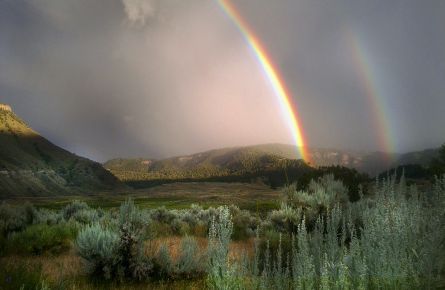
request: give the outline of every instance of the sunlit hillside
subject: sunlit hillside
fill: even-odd
[[[89,192],[99,190],[111,189],[119,186],[119,181],[99,164],[84,158],[75,155],[51,143],[29,127],[24,121],[11,111],[0,109],[0,197],[4,199],[13,196],[40,196],[66,194],[76,192]]]

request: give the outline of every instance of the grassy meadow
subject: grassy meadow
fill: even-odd
[[[33,197],[32,202],[35,206],[44,208],[57,210],[66,206],[74,200],[82,200],[92,207],[106,209],[119,207],[122,202],[131,197],[136,205],[142,208],[151,209],[164,206],[169,209],[183,209],[188,208],[193,204],[199,205],[205,208],[214,206],[235,204],[242,209],[246,209],[254,211],[266,212],[270,210],[279,208],[280,204],[280,190],[271,188],[263,184],[241,183],[207,182],[179,182],[175,183],[170,183],[142,189],[122,191],[117,193],[105,192],[86,195],[72,195],[53,197]],[[15,206],[21,204],[31,199],[28,197],[15,197],[5,201]]]

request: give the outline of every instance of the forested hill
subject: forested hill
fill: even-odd
[[[103,165],[120,177],[124,174],[137,175],[142,173],[151,175],[173,173],[180,176],[203,175],[214,175],[218,173],[238,171],[251,171],[273,166],[270,161],[298,159],[298,153],[295,146],[282,144],[266,144],[262,145],[218,149],[195,154],[158,160],[146,158],[126,159],[114,159],[107,162]],[[340,166],[355,169],[373,177],[384,171],[397,166],[408,164],[414,164],[427,165],[438,153],[438,149],[434,149],[403,154],[389,154],[381,152],[368,152],[318,148],[310,148],[309,152],[312,160],[310,165],[314,167],[333,166]]]

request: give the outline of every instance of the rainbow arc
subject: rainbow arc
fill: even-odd
[[[288,89],[286,88],[285,83],[279,72],[273,64],[272,59],[265,48],[229,0],[217,0],[217,2],[223,10],[237,27],[249,45],[262,68],[278,99],[282,110],[290,127],[295,144],[300,155],[306,162],[310,162],[310,155],[308,151],[306,139],[302,127],[301,119],[298,114],[297,108]]]

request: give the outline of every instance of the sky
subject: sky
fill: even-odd
[[[0,0],[0,103],[10,104],[18,115],[50,141],[77,154],[99,161],[117,157],[139,157],[160,158],[225,147],[266,143],[293,143],[292,134],[276,95],[249,45],[237,27],[215,0]],[[289,90],[309,147],[335,148],[354,150],[405,152],[440,146],[445,140],[445,0],[276,0],[231,0],[233,5],[265,48]]]

